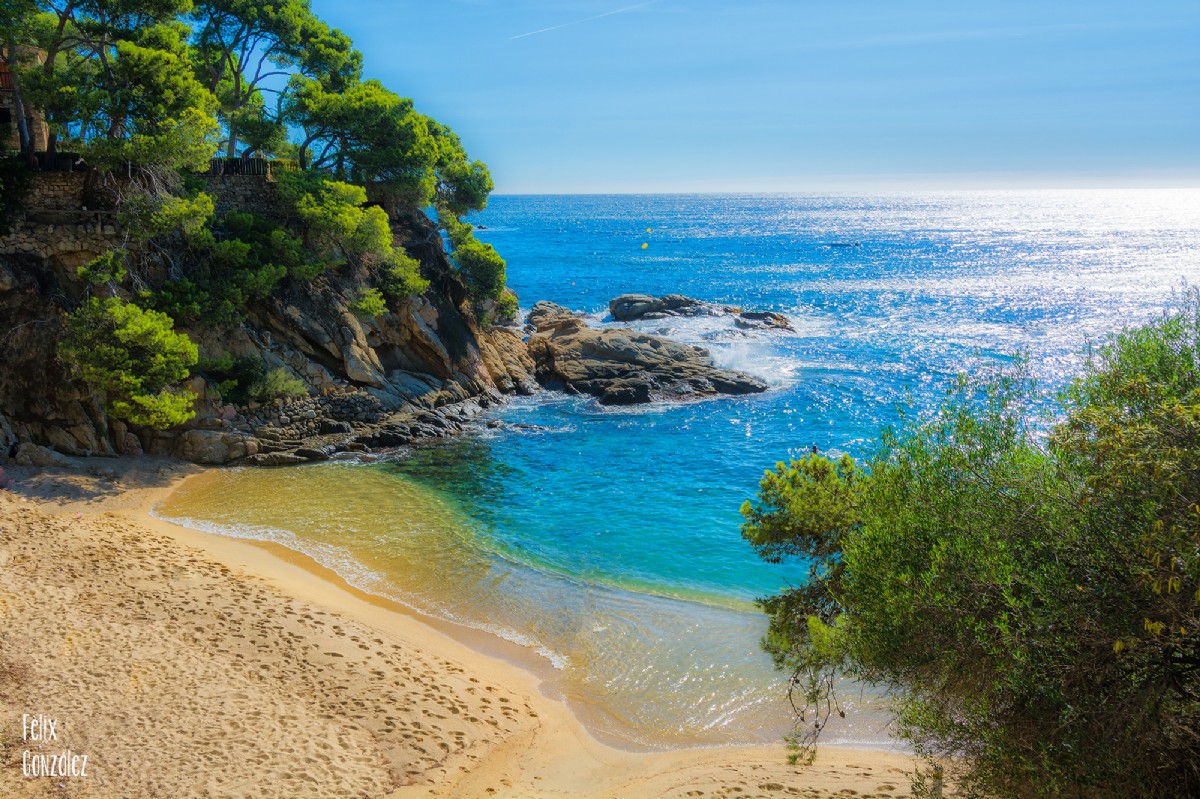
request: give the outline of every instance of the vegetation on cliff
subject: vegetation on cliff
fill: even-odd
[[[431,283],[403,246],[408,219],[432,206],[480,322],[512,315],[516,302],[505,291],[505,263],[492,247],[479,242],[461,217],[485,207],[493,184],[485,164],[471,160],[452,130],[415,110],[412,101],[362,76],[362,58],[347,36],[313,15],[307,0],[286,0],[266,6],[244,0],[64,0],[13,0],[0,15],[0,42],[12,73],[22,123],[41,113],[49,133],[49,158],[64,149],[79,155],[88,167],[121,175],[115,202],[133,245],[107,256],[107,273],[98,277],[108,293],[192,327],[239,324],[252,304],[337,272],[343,303],[365,317],[378,317],[403,298],[426,291]],[[268,214],[221,212],[192,173],[207,170],[214,154],[271,158],[280,203]],[[31,125],[19,125],[23,163],[33,163]],[[157,413],[155,423],[176,417]]]
[[[93,297],[82,304],[68,316],[68,334],[59,347],[59,356],[84,380],[104,394],[104,405],[110,416],[144,426],[160,428],[181,424],[195,416],[191,406],[196,396],[191,391],[174,391],[169,387],[185,378],[198,359],[197,347],[184,335],[174,332],[171,318],[152,310],[146,310],[117,298],[102,299]]]
[[[899,732],[929,759],[958,758],[967,795],[1032,796],[1182,796],[1200,792],[1200,292],[1191,288],[1174,311],[1146,327],[1126,330],[1089,354],[1082,375],[1058,398],[1062,417],[1048,434],[1033,409],[1047,404],[1023,367],[958,380],[938,413],[884,432],[877,453],[862,467],[847,456],[835,461],[814,454],[768,471],[756,500],[744,505],[744,536],[769,561],[796,557],[811,564],[808,583],[762,601],[771,619],[764,646],[792,676],[792,689],[806,709],[793,741],[807,757],[829,713],[838,712],[833,678],[840,673],[894,689]]]

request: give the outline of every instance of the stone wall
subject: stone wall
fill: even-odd
[[[277,192],[277,184],[274,179],[268,176],[250,175],[208,175],[203,177],[206,182],[204,191],[214,197],[217,215],[230,212],[251,213],[271,218],[278,218],[281,207]]]
[[[19,215],[12,229],[0,237],[0,255],[28,255],[45,259],[75,253],[95,255],[130,244],[117,222],[111,200],[125,181],[111,176],[101,177],[85,172],[46,172],[34,174],[30,191],[23,200],[24,212]],[[205,191],[214,197],[217,213],[246,212],[272,217],[278,216],[280,206],[274,180],[266,176],[228,175],[204,176]]]
[[[87,254],[82,263],[109,250],[122,246],[124,238],[110,219],[80,215],[62,224],[28,222],[20,224],[11,232],[0,239],[0,255],[29,255],[47,259],[79,253]]]
[[[42,172],[34,174],[30,191],[22,201],[27,212],[64,211],[80,211],[85,205],[84,194],[87,189],[88,174],[83,172]]]
[[[27,255],[46,259],[78,253],[88,258],[121,245],[124,238],[117,229],[112,211],[87,206],[84,200],[85,192],[89,190],[87,174],[74,172],[35,173],[30,190],[23,200],[24,213],[18,216],[12,228],[0,237],[0,255]]]

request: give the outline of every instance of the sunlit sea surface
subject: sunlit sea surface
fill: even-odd
[[[766,627],[752,600],[804,579],[802,566],[761,564],[739,537],[739,505],[753,494],[764,469],[815,444],[824,452],[868,455],[880,426],[896,421],[899,404],[930,410],[953,374],[1027,350],[1044,385],[1059,387],[1079,365],[1085,343],[1162,312],[1185,281],[1200,282],[1200,190],[900,194],[876,196],[500,196],[471,220],[508,260],[508,278],[526,308],[541,298],[605,319],[608,300],[622,292],[675,293],[789,316],[795,333],[741,332],[726,317],[648,321],[633,326],[710,348],[718,363],[761,375],[773,386],[764,396],[609,410],[587,400],[549,393],[513,401],[493,415],[523,428],[488,429],[438,446],[398,452],[381,464],[339,463],[280,470],[227,470],[195,478],[157,509],[160,515],[223,534],[278,542],[311,555],[358,586],[434,615],[494,633],[537,652],[553,675],[547,689],[565,697],[592,729],[636,747],[776,741],[792,722],[783,679],[757,645]],[[886,699],[849,687],[847,720],[829,730],[828,741],[864,745],[886,743]]]

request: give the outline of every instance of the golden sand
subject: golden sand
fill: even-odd
[[[354,590],[306,558],[286,550],[190,531],[149,517],[148,509],[193,468],[146,459],[136,461],[88,461],[77,470],[11,471],[16,490],[0,492],[0,797],[127,797],[131,799],[205,797],[746,797],[905,797],[913,759],[900,754],[825,748],[811,768],[788,767],[783,746],[631,753],[604,745],[591,736],[563,704],[540,693],[537,673],[521,667],[497,642],[484,642]],[[49,769],[56,776],[26,776]]]

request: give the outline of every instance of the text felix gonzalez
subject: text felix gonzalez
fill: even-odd
[[[88,755],[75,753],[69,749],[60,751],[56,754],[26,749],[22,756],[22,774],[27,777],[83,778],[87,776]],[[24,714],[22,718],[22,737],[24,742],[38,744],[39,751],[48,744],[57,743],[57,720],[39,714],[35,716]]]

